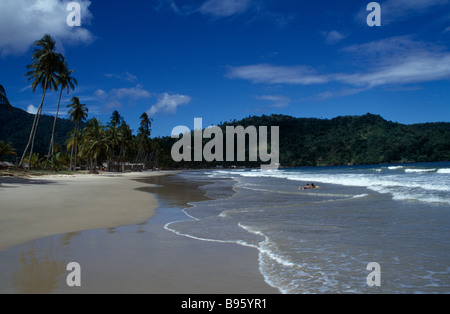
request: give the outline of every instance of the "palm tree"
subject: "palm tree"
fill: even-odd
[[[111,169],[111,165],[113,164],[114,160],[114,156],[116,148],[119,146],[118,129],[115,125],[109,125],[107,129],[106,130],[106,134],[105,134],[108,147],[109,145],[108,165],[108,171],[112,170]]]
[[[6,105],[11,111],[11,105],[6,95],[6,92],[3,86],[1,84],[0,87],[0,105]]]
[[[123,118],[119,113],[117,110],[113,112],[111,116],[109,125],[112,126],[116,127],[123,122],[124,119]]]
[[[112,169],[111,168],[111,165],[114,161],[114,155],[116,150],[119,145],[118,128],[119,124],[123,121],[123,117],[121,116],[120,115],[118,111],[114,111],[111,116],[110,121],[108,124],[108,127],[106,131],[106,137],[107,143],[110,149],[109,150],[109,155],[108,170]]]
[[[2,157],[6,155],[17,155],[16,150],[17,149],[12,146],[12,143],[8,142],[9,143],[4,143],[4,141],[0,141],[0,161]]]
[[[56,73],[64,61],[63,55],[55,52],[55,48],[56,42],[47,34],[41,39],[35,42],[33,46],[37,47],[32,54],[32,64],[27,66],[30,71],[25,74],[29,81],[33,79],[32,86],[33,93],[39,85],[41,86],[43,91],[41,101],[34,119],[29,139],[19,164],[21,168],[24,158],[31,144],[29,159],[30,161],[33,152],[34,142],[36,132],[41,114],[44,101],[47,89],[54,89],[55,85],[55,80]],[[30,169],[31,164],[29,164]]]
[[[50,142],[49,149],[47,156],[47,161],[45,165],[45,169],[47,168],[47,164],[51,156],[53,159],[54,149],[54,137],[56,124],[59,111],[60,104],[63,90],[67,89],[67,94],[69,94],[71,88],[73,91],[78,83],[76,79],[70,76],[74,70],[69,70],[66,61],[60,64],[60,68],[56,76],[56,85],[61,87],[56,113],[53,124],[52,133]]]
[[[123,121],[119,128],[118,136],[120,145],[120,152],[122,164],[122,172],[125,172],[125,158],[127,150],[130,146],[132,142],[133,138],[132,131],[129,126],[128,124]]]
[[[77,97],[73,97],[71,101],[73,102],[66,107],[70,108],[69,112],[70,118],[75,124],[75,131],[73,134],[73,142],[76,145],[72,145],[70,163],[70,170],[72,170],[72,164],[74,148],[75,148],[75,166],[76,164],[77,153],[78,143],[78,139],[75,137],[77,136],[80,122],[84,121],[87,119],[88,113],[88,109],[85,104],[81,104],[79,98]]]
[[[95,118],[88,121],[86,126],[83,130],[82,135],[82,141],[81,145],[80,152],[82,156],[87,158],[91,163],[91,170],[95,170],[98,162],[98,158],[108,152],[108,146],[106,142],[106,136],[105,131],[102,125],[97,118]]]
[[[138,152],[136,158],[136,162],[142,161],[146,161],[147,159],[147,152],[149,151],[149,147],[150,145],[149,140],[151,133],[151,124],[153,120],[153,119],[149,118],[147,114],[145,112],[141,115],[140,120],[140,128],[139,126],[137,137],[138,135]]]

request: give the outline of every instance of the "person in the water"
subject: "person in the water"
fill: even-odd
[[[311,189],[311,187],[308,183],[306,186],[302,188],[300,186],[299,190],[304,190]]]
[[[307,190],[312,189],[319,188],[319,186],[317,186],[313,183],[312,182],[310,186],[310,184],[306,184],[306,186],[302,188],[301,186],[299,189],[300,190]]]

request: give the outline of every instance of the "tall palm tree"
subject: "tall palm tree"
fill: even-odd
[[[19,165],[21,167],[28,149],[31,144],[29,161],[30,160],[33,152],[34,142],[36,132],[41,114],[44,101],[47,89],[54,89],[56,72],[60,69],[61,63],[64,62],[64,57],[62,54],[55,52],[55,48],[56,42],[47,34],[41,39],[35,42],[33,46],[37,47],[32,54],[32,64],[27,66],[30,71],[25,74],[29,81],[33,79],[32,86],[33,93],[39,85],[43,91],[41,101],[34,119],[28,142],[22,156]],[[29,168],[32,166],[29,162]]]
[[[82,142],[80,151],[81,155],[91,161],[91,170],[95,170],[97,165],[98,159],[101,156],[107,153],[108,149],[107,143],[105,138],[106,136],[105,131],[102,125],[97,118],[88,120],[86,127],[83,129],[82,136]]]
[[[118,136],[120,145],[120,152],[122,164],[122,172],[126,171],[125,170],[125,158],[127,150],[127,149],[131,146],[133,138],[132,131],[129,126],[128,124],[123,121],[119,128]]]
[[[124,119],[123,118],[119,113],[117,110],[113,112],[111,116],[109,125],[112,126],[116,127],[123,122]]]
[[[67,90],[67,94],[69,94],[71,88],[73,91],[78,83],[77,80],[71,76],[74,70],[69,70],[66,62],[62,62],[60,66],[58,73],[56,73],[56,85],[60,87],[60,93],[58,102],[57,109],[54,120],[52,129],[52,133],[50,142],[49,149],[47,156],[47,160],[45,166],[45,170],[47,167],[47,163],[52,157],[54,153],[54,137],[56,124],[59,111],[60,104],[63,90]]]
[[[109,147],[109,155],[108,160],[109,158],[108,167],[108,171],[111,170],[111,165],[114,161],[114,157],[116,150],[119,146],[119,139],[118,134],[119,130],[118,127],[123,120],[123,118],[119,113],[117,110],[112,113],[108,127],[106,130],[106,137],[107,143]]]
[[[138,152],[136,158],[137,162],[141,161],[145,161],[147,158],[147,153],[150,145],[149,140],[151,133],[151,124],[153,120],[153,119],[149,118],[147,114],[145,112],[141,115],[140,120],[140,126],[138,129]]]
[[[114,157],[116,148],[119,147],[118,128],[114,125],[110,124],[106,130],[106,137],[107,145],[109,146],[108,165],[108,170],[109,172],[114,161]]]
[[[0,87],[0,105],[4,105],[11,109],[11,105],[6,95],[6,92],[3,86],[1,84]]]
[[[88,109],[85,104],[81,104],[79,98],[77,97],[73,97],[71,101],[73,102],[66,107],[70,108],[69,112],[70,118],[75,124],[75,131],[73,135],[73,142],[76,145],[72,145],[70,161],[70,170],[72,170],[72,164],[74,149],[75,147],[75,166],[76,164],[76,158],[77,154],[78,142],[76,136],[77,136],[80,122],[84,121],[87,119],[88,113]]]

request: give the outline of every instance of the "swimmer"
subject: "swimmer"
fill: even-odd
[[[299,190],[307,190],[311,189],[320,188],[320,186],[317,186],[313,183],[310,184],[312,185],[308,184],[304,187],[303,188],[301,187],[300,186]]]
[[[300,186],[299,190],[304,190],[311,189],[311,187],[308,183],[306,186],[302,188]]]

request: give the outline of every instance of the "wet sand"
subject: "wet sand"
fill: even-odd
[[[143,211],[152,218],[146,220],[143,215],[124,215],[121,227],[98,228],[87,230],[63,233],[45,237],[8,248],[0,251],[0,293],[114,293],[197,294],[214,293],[221,294],[244,293],[272,294],[280,292],[266,284],[258,268],[258,252],[254,249],[232,244],[206,242],[179,236],[163,228],[167,222],[188,218],[179,210],[189,202],[205,199],[204,194],[198,188],[200,184],[184,182],[176,177],[166,176],[143,181],[142,177],[120,181],[120,187],[108,187],[115,191],[124,190],[125,185],[132,188],[126,191],[133,191],[125,200],[134,204],[135,197],[148,197],[157,201],[160,206],[156,211],[150,206]],[[67,287],[66,279],[70,272],[65,268],[69,262],[78,262],[81,268],[81,287]],[[3,221],[0,215],[0,224],[8,225],[8,221]],[[145,219],[139,223],[135,221],[137,217]],[[6,190],[0,185],[1,193]],[[26,188],[26,185],[21,185],[19,189]],[[5,229],[0,229],[2,237]],[[51,225],[60,220],[53,220]],[[125,223],[134,220],[133,224]]]
[[[147,176],[158,176],[164,174],[159,172],[150,172],[148,173],[140,173],[88,175],[50,175],[28,179],[18,178],[0,178],[0,250],[16,245],[47,236],[76,231],[120,226],[145,222],[154,214],[158,204],[154,196],[136,190],[144,185],[132,179]]]

